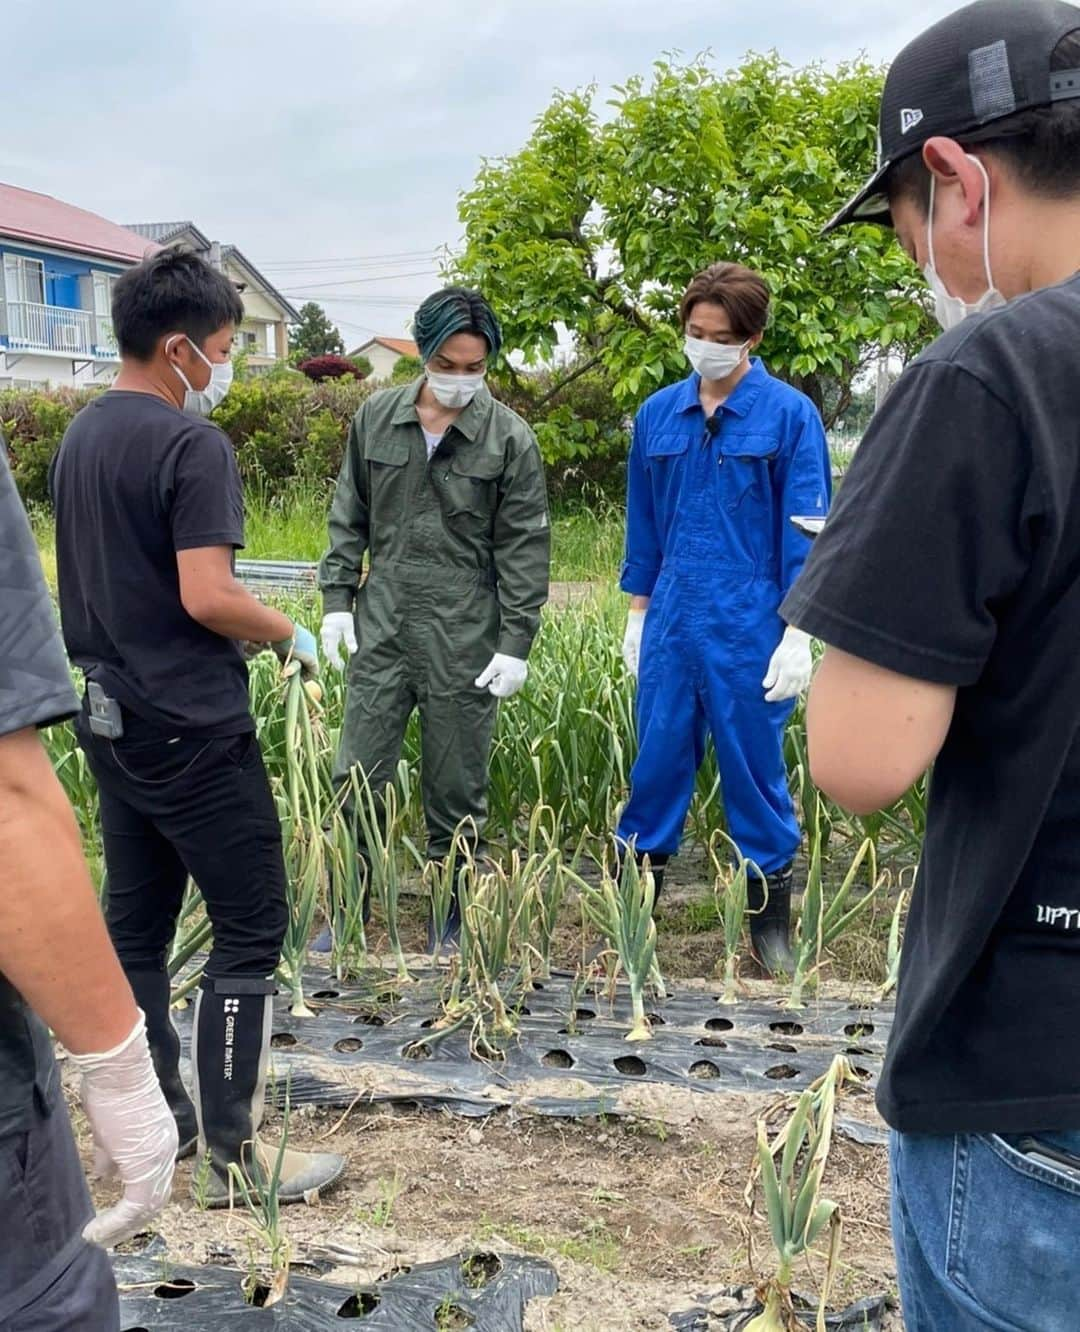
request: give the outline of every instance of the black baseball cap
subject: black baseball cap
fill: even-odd
[[[917,151],[933,136],[966,137],[990,124],[1023,111],[1080,96],[1080,69],[1051,71],[1051,57],[1063,37],[1080,30],[1080,8],[1063,0],[976,0],[935,24],[906,46],[891,65],[886,79],[879,116],[878,167],[868,182],[830,221],[823,231],[858,222],[891,223],[885,180],[893,166]]]

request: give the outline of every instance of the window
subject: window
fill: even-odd
[[[269,323],[265,325],[266,353],[270,358],[277,358],[277,330],[276,325]]]
[[[92,293],[92,310],[94,317],[94,335],[92,340],[96,348],[115,354],[116,350],[116,342],[111,319],[111,304],[116,275],[94,270],[91,275]]]
[[[35,303],[41,305],[45,303],[44,266],[41,260],[6,254],[3,258],[4,294],[7,302]]]

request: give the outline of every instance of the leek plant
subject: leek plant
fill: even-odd
[[[168,975],[174,983],[180,974],[196,954],[211,946],[213,931],[209,917],[205,912],[202,896],[194,882],[189,880],[180,912],[167,966]],[[172,990],[170,1002],[175,1007],[185,1007],[187,995],[197,986],[203,975],[203,967],[199,966]]]
[[[802,910],[793,941],[795,968],[790,992],[784,1007],[795,1009],[802,1008],[804,990],[821,966],[822,954],[854,921],[870,905],[878,885],[873,844],[869,838],[863,841],[839,888],[829,901],[825,901],[822,879],[822,848],[818,830],[820,826],[820,803],[810,833],[810,862]],[[870,887],[868,891],[849,905],[853,887],[864,862],[868,863]]]
[[[758,1292],[764,1311],[744,1325],[743,1332],[790,1332],[800,1326],[792,1306],[791,1289],[794,1262],[806,1253],[828,1226],[830,1230],[830,1248],[817,1313],[817,1328],[824,1332],[826,1306],[838,1260],[841,1226],[838,1204],[822,1198],[823,1176],[831,1144],[837,1094],[852,1073],[844,1056],[836,1056],[827,1073],[800,1096],[791,1117],[770,1143],[765,1117],[758,1120],[756,1164],[748,1189],[752,1189],[754,1175],[759,1173],[770,1231],[777,1258],[777,1271]]]

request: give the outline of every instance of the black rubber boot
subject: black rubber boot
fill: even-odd
[[[181,1160],[193,1155],[197,1144],[198,1130],[195,1106],[185,1087],[180,1074],[180,1038],[170,1018],[170,979],[165,971],[129,971],[127,975],[137,1004],[145,1014],[147,1038],[155,1070],[167,1103],[177,1123],[179,1142],[176,1159]]]
[[[262,1120],[271,1031],[273,982],[255,978],[217,981],[206,978],[197,996],[192,1051],[198,1114],[200,1159],[210,1158],[209,1173],[196,1169],[192,1187],[196,1200],[210,1207],[228,1206],[243,1199],[229,1173],[230,1164],[239,1166],[249,1187],[255,1190],[274,1170],[278,1149],[262,1143],[257,1135]],[[286,1147],[277,1193],[279,1203],[302,1202],[308,1194],[324,1189],[338,1180],[345,1169],[344,1157],[329,1153],[305,1153]]]
[[[765,972],[774,977],[794,975],[795,964],[790,945],[790,920],[793,874],[791,864],[767,876],[764,886],[759,877],[752,873],[748,876],[747,890],[752,950],[753,955]]]

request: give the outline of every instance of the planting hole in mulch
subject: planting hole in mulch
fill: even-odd
[[[717,1065],[708,1060],[701,1060],[692,1064],[689,1069],[689,1076],[704,1080],[714,1080],[720,1078],[720,1071]]]
[[[793,1078],[798,1076],[798,1070],[786,1064],[781,1064],[773,1067],[765,1071],[765,1076],[773,1080],[783,1080]]]
[[[657,1013],[646,1013],[646,1019],[651,1027],[666,1025],[666,1019]]]
[[[358,1024],[376,1027],[381,1027],[385,1025],[385,1019],[378,1014],[362,1014],[354,1019],[354,1024]]]
[[[463,1260],[461,1267],[462,1279],[471,1290],[481,1290],[503,1271],[503,1263],[495,1253],[482,1252],[471,1255]]]
[[[183,1298],[197,1289],[193,1281],[183,1278],[175,1278],[177,1279],[165,1282],[155,1287],[153,1294],[158,1298],[169,1300]]]
[[[343,1319],[358,1319],[376,1311],[380,1305],[380,1295],[364,1291],[350,1296],[339,1308],[336,1317]]]
[[[804,1034],[804,1027],[799,1023],[792,1021],[781,1021],[768,1024],[770,1031],[779,1034],[795,1036]]]
[[[472,1315],[457,1305],[440,1305],[435,1312],[435,1326],[438,1332],[457,1332],[461,1329],[466,1329],[473,1326],[475,1321]]]
[[[285,1032],[281,1032],[272,1034],[270,1043],[272,1048],[289,1048],[297,1045],[298,1041],[297,1037],[291,1033]]]
[[[320,990],[312,994],[310,998],[318,1000],[332,1000],[340,997],[340,991],[329,989],[331,990]]]
[[[587,1008],[576,1008],[574,1014],[575,1019],[579,1021],[587,1021],[595,1019],[597,1015],[595,1011]]]
[[[567,1069],[573,1068],[576,1061],[566,1050],[557,1049],[549,1051],[542,1056],[541,1062],[546,1066]]]
[[[248,1302],[252,1307],[259,1308],[264,1308],[269,1297],[271,1292],[271,1287],[263,1283],[256,1283],[251,1289]]]
[[[798,1053],[798,1047],[789,1043],[777,1042],[775,1043],[767,1043],[764,1048],[786,1053]]]
[[[857,1039],[866,1036],[872,1035],[875,1029],[873,1023],[853,1023],[845,1026],[844,1033],[849,1037]]]
[[[413,1060],[425,1060],[432,1058],[432,1051],[430,1046],[421,1042],[414,1042],[404,1046],[401,1052],[403,1058]]]
[[[377,1283],[382,1283],[404,1275],[408,1275],[412,1270],[411,1264],[399,1264],[393,1266],[376,1278]]]
[[[695,1045],[705,1047],[725,1049],[729,1047],[726,1042],[718,1037],[703,1037],[695,1041]]]
[[[628,1055],[619,1057],[614,1060],[614,1067],[621,1073],[632,1076],[645,1076],[647,1068],[643,1060],[635,1056]]]
[[[720,1018],[710,1018],[705,1023],[706,1029],[712,1031],[731,1031],[734,1027],[734,1023],[728,1019]]]
[[[356,1038],[344,1038],[334,1044],[333,1049],[340,1053],[355,1053],[363,1048],[363,1042]]]

